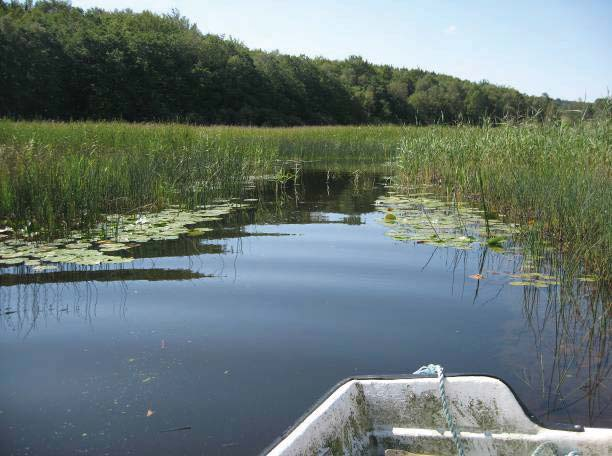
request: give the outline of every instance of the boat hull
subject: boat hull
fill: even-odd
[[[264,453],[272,456],[311,455],[379,455],[390,449],[403,450],[418,454],[456,455],[456,448],[444,416],[436,377],[407,377],[403,378],[353,378],[345,381],[320,402],[317,406]],[[529,455],[541,444],[551,441],[561,455],[578,450],[582,456],[612,455],[612,430],[600,428],[566,427],[554,429],[541,426],[529,413],[508,385],[495,377],[468,375],[445,377],[446,393],[450,410],[460,432],[466,455]]]

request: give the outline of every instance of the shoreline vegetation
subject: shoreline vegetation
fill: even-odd
[[[612,98],[606,97],[590,103],[531,96],[483,81],[476,83],[423,70],[374,65],[357,56],[335,60],[251,50],[235,40],[204,33],[177,12],[163,15],[125,10],[79,9],[64,1],[0,2],[0,164],[0,237],[7,238],[10,229],[19,236],[46,241],[74,230],[90,230],[110,214],[134,215],[159,211],[172,206],[192,210],[220,198],[241,197],[246,186],[263,177],[282,183],[297,181],[301,166],[313,166],[324,171],[383,167],[400,191],[408,193],[418,186],[431,185],[442,198],[479,207],[487,217],[500,217],[521,227],[515,238],[537,258],[545,256],[554,264],[563,262],[563,272],[573,277],[589,273],[608,286],[612,283],[612,231],[609,220],[612,197],[611,146]],[[489,236],[491,248],[507,241]]]
[[[190,210],[219,198],[240,197],[246,184],[263,177],[281,182],[292,176],[294,164],[312,166],[322,170],[342,170],[342,164],[366,168],[386,163],[400,192],[408,193],[427,184],[448,201],[467,202],[482,208],[488,217],[503,216],[506,221],[518,224],[519,230],[514,240],[527,247],[535,259],[545,257],[570,277],[592,274],[609,287],[612,273],[612,232],[609,222],[612,187],[611,121],[588,121],[573,125],[537,122],[491,126],[381,126],[270,128],[236,127],[201,127],[178,124],[135,124],[116,122],[20,122],[0,120],[0,161],[6,165],[0,168],[0,226],[9,226],[25,237],[48,239],[76,229],[88,230],[108,214],[134,214],[157,211],[174,204]],[[491,239],[494,244],[506,241]]]
[[[581,274],[594,273],[608,288],[612,283],[612,229],[609,222],[612,205],[612,137],[611,122],[585,122],[571,127],[560,124],[525,124],[520,126],[482,127],[444,127],[438,126],[419,129],[417,134],[407,135],[399,147],[397,180],[401,188],[408,188],[422,184],[436,184],[452,201],[471,201],[485,212],[485,216],[503,216],[504,220],[518,224],[519,230],[514,240],[524,247],[539,264],[545,258],[553,268],[571,279]]]

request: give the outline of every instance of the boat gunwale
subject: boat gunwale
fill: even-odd
[[[386,374],[384,375],[362,375],[346,377],[337,383],[322,396],[288,428],[268,446],[264,448],[260,454],[262,456],[269,454],[274,449],[297,428],[328,399],[340,388],[352,381],[375,380],[403,380],[436,378],[436,375],[393,374]],[[485,377],[499,381],[505,385],[510,391],[521,408],[526,417],[534,424],[544,429],[550,430],[576,432],[584,432],[585,429],[583,425],[574,425],[563,423],[551,423],[545,424],[533,414],[523,402],[514,390],[511,385],[501,378],[490,374],[468,373],[445,373],[445,377]]]

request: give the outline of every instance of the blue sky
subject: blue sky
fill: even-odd
[[[238,39],[249,47],[288,53],[341,59],[353,54],[360,55],[372,62],[411,68],[417,67],[476,81],[486,79],[493,83],[510,86],[528,94],[539,95],[544,92],[555,98],[576,99],[585,97],[591,101],[612,91],[612,0],[588,1],[448,1],[376,0],[350,1],[312,0],[306,1],[250,0],[73,0],[72,5],[86,8],[95,6],[107,9],[128,8],[138,11],[145,9],[164,13],[176,8],[206,33],[224,34]]]

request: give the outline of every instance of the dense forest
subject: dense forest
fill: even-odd
[[[485,81],[475,83],[427,71],[372,64],[357,55],[341,61],[252,50],[235,40],[212,34],[204,34],[177,12],[165,15],[96,9],[84,10],[61,1],[0,1],[0,116],[28,119],[121,119],[129,121],[177,121],[199,123],[266,125],[393,123],[421,124],[513,120],[529,117],[538,119],[610,116],[610,98],[600,99],[594,103],[572,102],[552,99],[545,94],[539,97],[527,96],[511,88],[496,86]]]

